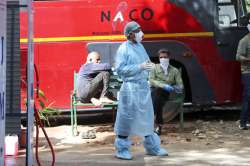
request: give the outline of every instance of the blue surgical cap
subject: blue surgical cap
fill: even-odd
[[[133,21],[132,21],[128,23],[127,23],[124,28],[124,32],[125,36],[128,36],[130,32],[131,32],[139,28],[140,28],[140,26],[137,22]]]

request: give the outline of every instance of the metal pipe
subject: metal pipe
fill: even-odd
[[[32,144],[33,140],[32,138],[33,134],[34,120],[34,94],[33,90],[34,74],[34,59],[33,40],[33,0],[27,0],[28,12],[28,49],[27,68],[27,113],[28,124],[27,126],[26,145],[26,166],[32,166],[33,164],[33,149]]]
[[[1,0],[0,3],[0,22],[1,20],[0,27],[0,165],[4,165],[4,156],[5,130],[5,116],[6,110],[5,111],[6,92],[5,94],[6,88],[6,34],[7,16],[6,18],[7,11],[6,0]]]

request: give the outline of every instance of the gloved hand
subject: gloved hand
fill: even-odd
[[[154,65],[154,63],[147,61],[145,62],[143,62],[143,63],[139,65],[142,70],[148,70],[149,71],[153,69]]]
[[[167,84],[165,84],[163,88],[164,90],[168,92],[172,92],[174,89],[171,85]]]
[[[181,94],[179,93],[183,93],[183,89],[179,86],[176,85],[174,86],[173,87],[176,93]]]

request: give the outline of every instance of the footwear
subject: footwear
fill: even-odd
[[[154,131],[157,135],[161,135],[162,126],[160,125],[158,125],[155,129],[155,131]]]
[[[245,125],[241,125],[240,123],[239,128],[241,130],[248,130],[247,126]]]
[[[153,135],[146,136],[144,141],[143,144],[146,151],[146,154],[156,156],[168,156],[168,152],[164,149],[160,147],[160,140],[159,136],[155,133],[151,134]]]
[[[247,122],[246,125],[247,128],[250,128],[250,122]]]
[[[99,106],[102,107],[102,102],[99,100],[95,98],[91,98],[91,103],[95,105],[95,106]]]
[[[113,103],[114,101],[106,97],[102,97],[98,100],[102,103]]]
[[[115,141],[114,145],[115,145],[116,150],[115,157],[120,158],[118,159],[131,160],[132,158],[132,156],[129,150],[129,149],[131,145],[131,141],[127,138],[124,139],[120,138],[116,138]]]
[[[132,156],[129,151],[117,151],[115,155],[116,158],[124,160],[132,160]]]

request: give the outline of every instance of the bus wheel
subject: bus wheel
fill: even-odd
[[[163,109],[163,119],[164,123],[166,123],[170,121],[176,117],[183,108],[182,107],[182,103],[176,102],[166,102],[166,103]]]

